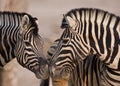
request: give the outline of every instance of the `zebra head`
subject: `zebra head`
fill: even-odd
[[[35,73],[36,77],[39,78],[44,79],[48,78],[48,66],[47,61],[43,53],[43,41],[41,37],[38,33],[38,27],[36,21],[36,19],[31,17],[32,16],[26,15],[24,15],[21,22],[21,27],[19,32],[20,32],[19,40],[17,40],[17,43],[15,47],[15,51],[14,51],[17,58],[17,61],[24,67]]]
[[[52,54],[52,59],[50,63],[50,76],[51,74],[53,78],[57,78],[60,77],[58,78],[69,80],[70,78],[71,73],[75,68],[79,61],[83,60],[84,59],[85,59],[88,49],[87,51],[84,51],[84,45],[81,45],[82,41],[81,36],[79,33],[80,24],[78,20],[74,18],[76,18],[72,13],[70,14],[68,16],[68,14],[63,17],[65,18],[63,18],[61,27],[65,29],[59,41],[56,49],[53,55]]]
[[[55,49],[51,52],[54,52],[50,55],[52,56],[50,61],[49,70],[50,74],[52,77],[53,84],[55,84],[55,86],[59,83],[60,85],[60,82],[62,86],[68,86],[66,85],[62,85],[62,82],[66,83],[67,84],[68,84],[70,77],[71,73],[75,67],[77,62],[76,60],[78,60],[74,57],[76,57],[76,54],[75,53],[77,52],[73,51],[73,48],[75,47],[71,47],[71,41],[68,37],[67,31],[69,30],[67,28],[63,33],[60,39],[55,43],[58,43],[56,47],[55,45]]]
[[[76,37],[78,37],[78,34],[74,31],[72,30],[75,30],[77,28],[78,24],[75,24],[78,22],[74,21],[71,17],[68,17],[64,16],[61,27],[64,28],[66,28],[63,33],[60,39],[59,40],[59,41],[53,55],[52,54],[52,58],[50,62],[50,76],[51,74],[53,78],[53,82],[55,81],[56,83],[56,79],[58,82],[58,79],[66,80],[67,84],[69,81],[71,73],[74,69],[76,67],[76,63],[77,64],[79,59],[77,58],[76,58],[78,54],[77,52],[78,48],[79,47],[76,47],[80,45],[74,46]],[[70,22],[71,20],[72,22],[72,23]]]

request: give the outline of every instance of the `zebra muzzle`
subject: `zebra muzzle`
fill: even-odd
[[[39,79],[47,79],[49,77],[48,66],[47,64],[43,65],[40,65],[39,68],[35,73],[36,77]]]

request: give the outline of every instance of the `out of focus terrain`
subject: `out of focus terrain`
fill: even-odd
[[[74,8],[80,8],[84,7],[91,8],[99,8],[110,12],[115,14],[119,16],[120,14],[120,0],[27,0],[27,2],[24,2],[23,5],[26,4],[27,8],[21,9],[24,7],[22,6],[18,6],[18,11],[22,10],[29,13],[33,16],[37,17],[39,21],[39,28],[40,28],[39,32],[43,38],[44,42],[44,52],[46,55],[46,52],[52,42],[56,39],[60,37],[62,30],[60,29],[61,21],[63,16],[61,16],[70,10]],[[33,73],[22,67],[16,62],[16,59],[15,59],[8,64],[7,64],[4,70],[4,76],[9,76],[9,78],[4,80],[6,83],[11,81],[14,84],[12,85],[8,85],[9,86],[39,86],[40,82],[40,80],[35,77]],[[0,0],[0,4],[0,8],[2,9],[3,3],[1,1],[3,1],[4,0]],[[9,71],[14,73],[9,74]],[[20,2],[23,0],[17,0]],[[7,86],[7,85],[3,85],[3,86]],[[19,3],[16,4],[19,5]]]

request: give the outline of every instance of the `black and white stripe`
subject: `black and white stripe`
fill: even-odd
[[[102,74],[107,72],[105,71],[108,70],[108,69],[102,61],[100,61],[99,57],[98,59],[96,55],[88,55],[90,56],[86,56],[88,57],[82,61],[78,62],[77,62],[76,66],[72,72],[71,71],[70,76],[69,80],[70,78],[69,82],[68,80],[69,86],[98,86],[107,85],[107,86],[110,85],[106,82],[105,81],[105,77],[107,77]],[[58,42],[59,44],[60,39],[56,39],[58,40],[55,40],[53,44],[50,47],[47,53],[48,61],[51,61],[53,58],[52,57],[57,48]],[[50,77],[48,79],[44,80],[43,79],[40,85],[41,86],[49,86],[51,82]],[[58,83],[60,82],[56,82],[54,78],[53,82],[54,83]],[[53,80],[54,77],[52,77]]]
[[[68,79],[66,78],[70,78],[70,75],[71,71],[75,69],[77,62],[87,59],[86,57],[90,55],[90,54],[95,55],[97,55],[97,59],[98,57],[102,63],[103,62],[107,69],[108,70],[104,70],[102,77],[104,77],[104,82],[108,83],[108,86],[111,85],[115,85],[119,86],[120,84],[120,66],[119,68],[120,62],[120,53],[119,55],[120,49],[120,18],[116,16],[115,15],[102,10],[96,9],[92,9],[85,8],[81,9],[74,9],[70,11],[65,15],[64,16],[61,27],[65,29],[61,37],[56,50],[52,57],[52,59],[50,65],[50,71],[52,76],[54,77]]]
[[[38,27],[36,22],[36,18],[34,18],[30,15],[26,13],[8,12],[0,12],[0,67],[4,67],[5,63],[6,64],[14,58],[16,57],[19,63],[24,67],[30,70],[35,73],[38,78],[42,78],[43,79],[48,77],[47,69],[48,70],[47,62],[44,56],[42,49],[43,45],[42,43],[43,41],[41,37],[38,33]]]

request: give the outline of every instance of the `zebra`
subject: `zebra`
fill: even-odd
[[[48,73],[48,64],[46,59],[43,53],[43,40],[41,36],[38,33],[39,28],[38,27],[36,18],[32,17],[31,15],[27,13],[22,13],[14,12],[2,11],[4,12],[0,12],[0,67],[2,68],[9,62],[13,59],[16,58],[19,64],[24,67],[31,71],[31,72],[35,73],[36,77],[41,79],[45,79],[48,78],[49,74]]]
[[[119,54],[120,48],[120,17],[106,11],[100,10],[102,9],[90,8],[80,8],[76,9],[73,9],[66,14],[65,14],[62,21],[61,28],[64,29],[63,33],[60,38],[60,40],[54,53],[52,56],[52,60],[50,62],[49,69],[51,77],[52,75],[53,81],[53,85],[56,86],[57,84],[60,80],[64,80],[66,83],[62,86],[68,86],[68,83],[70,78],[70,74],[75,68],[77,63],[78,63],[86,59],[89,55],[96,55],[96,57],[100,59],[101,63],[102,61],[106,67],[106,70],[102,70],[104,71],[101,77],[101,79],[106,83],[100,83],[104,86],[106,86],[105,84],[107,84],[107,86],[118,86],[120,85],[120,52]],[[89,58],[94,57],[92,56]]]
[[[70,73],[70,78],[68,82],[69,84],[69,86],[86,86],[84,85],[89,86],[101,86],[101,83],[106,85],[107,86],[106,82],[104,82],[104,78],[99,77],[104,75],[103,74],[105,71],[106,70],[108,69],[102,61],[100,61],[99,57],[98,59],[96,55],[90,55],[82,61],[77,63],[75,69],[71,71],[73,72]],[[52,60],[52,56],[54,53],[60,40],[61,39],[56,39],[58,40],[55,40],[48,50],[47,53],[47,57],[49,62]],[[50,81],[50,76],[48,79],[44,80],[41,81],[40,86],[48,86],[51,85],[49,84],[53,82]],[[53,83],[57,83],[59,82],[55,82],[55,81],[54,79]],[[101,82],[98,82],[99,81]]]

